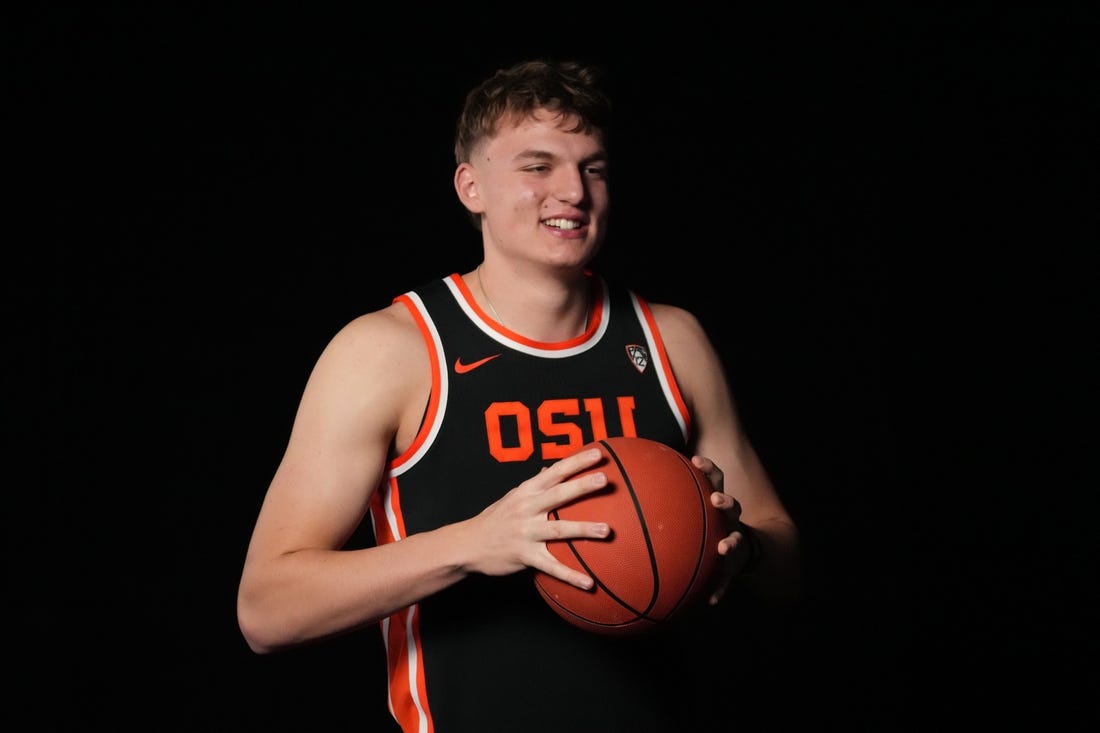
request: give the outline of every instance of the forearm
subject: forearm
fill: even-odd
[[[738,577],[736,582],[769,601],[785,604],[795,601],[801,593],[801,577],[799,535],[796,527],[787,519],[758,520],[748,527],[751,537],[752,549],[745,548],[751,555],[744,572]]]
[[[258,653],[266,653],[339,633],[375,622],[461,580],[469,573],[460,550],[468,533],[463,522],[379,546],[356,550],[303,549],[268,559],[251,558],[247,560],[238,595],[238,618],[242,632],[251,648]]]

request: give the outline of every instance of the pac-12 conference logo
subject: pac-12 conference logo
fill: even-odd
[[[649,361],[648,353],[643,346],[636,344],[628,344],[625,348],[627,355],[636,369],[641,373],[647,368]]]

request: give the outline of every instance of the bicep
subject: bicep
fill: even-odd
[[[281,554],[303,549],[336,549],[342,546],[362,522],[373,494],[381,482],[405,401],[415,386],[410,379],[419,372],[408,363],[417,356],[402,343],[403,333],[384,322],[357,324],[338,333],[319,358],[304,389],[285,452],[268,489],[254,535],[253,544],[266,547],[268,553]]]
[[[725,492],[733,496],[740,502],[745,520],[751,524],[754,519],[785,513],[770,479],[740,421],[723,362],[702,326],[691,313],[677,307],[654,305],[653,310],[664,340],[671,367],[691,412],[694,429],[693,452],[711,459],[723,472]]]

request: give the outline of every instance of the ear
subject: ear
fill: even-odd
[[[484,212],[484,206],[479,194],[476,172],[473,166],[467,162],[463,162],[457,167],[454,178],[455,189],[462,204],[472,213],[479,214]]]

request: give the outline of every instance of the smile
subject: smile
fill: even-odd
[[[542,222],[544,224],[556,228],[568,230],[579,228],[581,223],[571,220],[563,218],[557,218],[553,219],[548,219]]]

